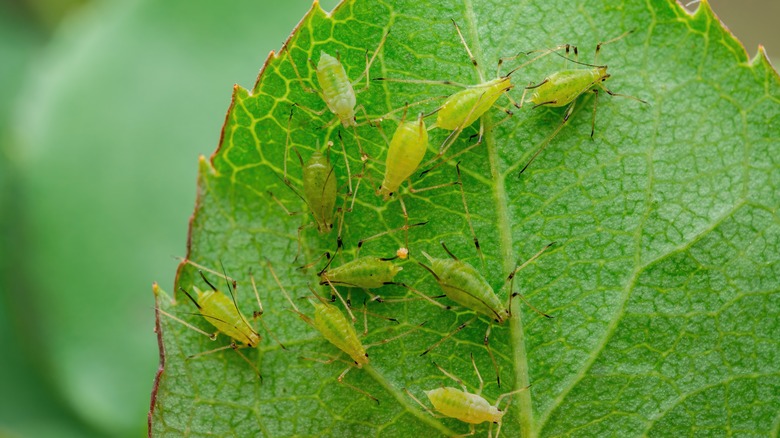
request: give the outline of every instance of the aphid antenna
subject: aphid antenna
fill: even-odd
[[[257,301],[259,307],[259,311],[253,311],[253,319],[259,320],[262,325],[264,329],[279,345],[282,349],[287,350],[287,349],[284,345],[275,335],[270,329],[270,328],[261,317],[264,315],[264,309],[261,301],[259,295],[254,277],[250,271],[250,281],[252,285]]]
[[[182,263],[188,264],[194,267],[200,271],[204,271],[222,278],[225,278],[230,281],[235,281],[235,279],[229,276],[226,276],[222,273],[195,262],[189,259],[182,257],[176,257]]]
[[[599,42],[596,47],[595,51],[594,62],[597,62],[599,53],[600,53],[601,47],[608,44],[613,43],[622,39],[633,33],[636,29],[630,29],[622,34],[609,40],[603,42]]]
[[[342,152],[348,176],[347,180],[349,189],[349,194],[353,194],[353,189],[351,179],[351,172],[348,157],[346,151],[346,147],[341,133],[341,129],[337,130],[337,135],[341,144]],[[330,151],[330,147],[333,143],[329,141],[328,151]],[[357,193],[357,189],[354,190],[354,195],[355,197]],[[354,198],[353,199],[353,205],[354,203]]]
[[[441,366],[437,363],[433,361],[433,365],[441,372],[447,377],[458,383],[462,388],[464,392],[469,393],[468,389],[464,381],[452,373],[451,373],[447,371]]]
[[[476,374],[480,383],[479,387],[476,393],[477,395],[481,395],[482,391],[484,388],[484,382],[480,373],[476,365],[476,364],[473,353],[470,353],[471,361]],[[500,384],[499,382],[499,386],[500,388]]]
[[[369,344],[365,344],[364,346],[366,349],[377,346],[386,344],[393,341],[410,334],[421,328],[428,323],[425,321],[406,331],[390,338],[385,339]]]
[[[291,121],[293,117],[294,109],[296,106],[300,106],[296,103],[293,103],[290,108],[290,111],[287,124],[286,137],[286,143],[283,169],[284,167],[284,176],[283,181],[288,182],[287,175],[287,165],[289,154],[289,149],[292,148],[296,154],[299,160],[301,167],[303,167],[303,161],[301,156],[295,145],[292,144],[291,139]]]
[[[464,38],[460,28],[457,24],[453,18],[451,21],[454,26],[462,44],[464,47],[469,57],[471,63],[475,68],[476,72],[477,71],[480,82],[485,82],[484,76],[479,66],[477,61],[467,43]]]
[[[170,318],[191,329],[207,337],[213,341],[217,339],[218,332],[209,333],[195,326],[172,314],[158,307],[157,306],[157,311]],[[198,313],[193,315],[199,315]]]
[[[459,332],[467,326],[473,322],[478,319],[478,315],[475,316],[460,325],[454,330],[444,337],[429,347],[424,352],[419,355],[423,356],[425,355]]]
[[[366,85],[364,88],[354,91],[357,93],[363,92],[369,88],[370,80],[369,71],[371,66],[384,45],[389,34],[390,30],[388,29],[383,35],[371,58],[369,61],[368,54],[368,50],[365,51],[366,64],[363,73],[351,83],[353,86],[360,82],[364,75],[366,78]]]

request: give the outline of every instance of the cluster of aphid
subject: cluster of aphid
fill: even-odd
[[[338,288],[357,288],[365,290],[374,302],[383,300],[371,291],[393,284],[406,288],[419,298],[445,309],[452,308],[436,300],[444,297],[475,313],[474,317],[460,325],[421,354],[427,354],[481,316],[489,319],[483,345],[495,367],[497,383],[500,387],[499,369],[489,344],[492,323],[501,324],[511,318],[511,301],[518,293],[513,292],[513,279],[517,272],[541,255],[552,243],[524,263],[517,266],[507,277],[509,303],[502,302],[479,270],[454,256],[442,241],[442,247],[451,258],[435,258],[423,252],[428,263],[416,262],[431,274],[444,294],[432,297],[408,285],[393,280],[401,269],[393,260],[408,258],[408,230],[426,223],[410,224],[406,207],[398,192],[403,181],[409,181],[410,191],[417,192],[458,185],[477,251],[482,255],[469,214],[458,165],[456,182],[412,190],[410,179],[420,166],[428,147],[428,131],[436,127],[451,131],[439,148],[438,154],[428,164],[444,162],[467,152],[481,143],[484,127],[480,124],[479,137],[475,144],[449,157],[444,156],[463,130],[478,120],[504,95],[518,108],[529,102],[536,106],[567,106],[561,124],[541,145],[521,173],[562,128],[572,113],[576,99],[588,91],[597,94],[601,91],[617,96],[602,84],[610,77],[605,65],[586,64],[567,58],[570,53],[578,54],[575,46],[566,45],[500,60],[498,64],[537,54],[504,75],[485,82],[480,71],[480,84],[462,85],[463,89],[447,97],[434,111],[405,120],[410,104],[402,108],[404,116],[388,144],[384,175],[376,193],[386,199],[398,197],[404,217],[404,226],[361,240],[358,244],[356,258],[337,267],[330,266],[334,259],[328,254],[327,264],[318,274],[318,283],[331,291],[331,299],[326,299],[310,287],[314,316],[309,316],[300,310],[283,285],[269,261],[266,267],[296,314],[352,360],[349,365],[337,378],[339,382],[378,402],[373,395],[344,381],[345,376],[352,368],[361,368],[370,362],[365,349],[408,335],[419,327],[370,345],[363,345],[354,326],[356,320],[349,296],[345,301]],[[296,261],[301,254],[301,234],[306,226],[316,226],[320,234],[330,234],[338,220],[337,252],[342,248],[341,231],[350,196],[354,205],[358,186],[353,189],[347,156],[344,150],[349,188],[342,208],[336,207],[338,197],[337,178],[329,157],[316,150],[306,162],[290,141],[289,126],[295,106],[316,114],[322,113],[294,104],[288,120],[288,135],[281,181],[304,201],[315,221],[299,228]],[[239,349],[257,346],[261,338],[237,307],[233,294],[236,285],[223,270],[222,274],[187,261],[200,269],[201,278],[212,289],[205,292],[195,288],[196,297],[182,289],[207,321],[234,341],[229,345],[196,355],[233,348],[260,376],[260,372]],[[365,78],[368,89],[370,67],[386,40],[386,33],[371,58],[367,54],[364,73],[354,81],[350,81],[339,59],[323,52],[314,68],[319,85],[318,89],[305,89],[317,93],[344,128],[352,128],[359,146],[361,159],[364,163],[370,158],[360,145],[357,127],[367,125],[379,128],[381,120],[371,120],[363,109],[365,121],[358,123],[356,114],[360,109],[353,86]],[[502,400],[525,389],[520,388],[502,395],[492,405],[480,395],[483,383],[472,354],[471,360],[480,382],[479,391],[471,394],[461,380],[437,365],[440,371],[460,384],[463,389],[444,387],[424,392],[439,414],[469,423],[472,435],[476,424],[488,422],[498,424],[497,437],[505,410],[498,408]],[[514,87],[510,76],[531,61],[566,50],[566,60],[583,67],[558,71],[538,83],[526,86],[518,104],[507,93]],[[396,231],[405,231],[405,244],[392,259],[359,255],[362,243]],[[294,151],[302,168],[302,188],[297,189],[289,182],[287,164],[290,150]],[[230,298],[208,280],[203,270],[225,278]],[[383,81],[437,84],[441,82],[402,79],[374,78]],[[252,282],[259,309],[253,316],[258,319],[264,313],[253,277]],[[454,20],[456,30],[473,64],[478,65]],[[207,333],[174,316],[161,312],[214,339],[217,335]],[[288,214],[295,215],[270,191],[269,196]],[[408,390],[404,389],[409,396],[432,415],[436,415]],[[287,51],[287,55],[299,81],[304,83],[297,66]],[[435,124],[426,127],[425,119],[435,114]],[[596,46],[597,55],[602,45],[623,38],[626,34]],[[336,298],[343,304],[346,314],[335,304]],[[310,267],[321,261],[321,257],[303,267]],[[532,307],[539,315],[549,316]],[[364,317],[364,335],[368,332]],[[595,123],[595,103],[592,127]],[[364,309],[364,315],[372,314]]]

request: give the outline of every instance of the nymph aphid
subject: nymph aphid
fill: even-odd
[[[261,373],[257,368],[239,349],[257,347],[262,338],[240,311],[236,301],[235,294],[237,282],[229,278],[224,272],[220,274],[210,270],[209,271],[224,278],[229,296],[222,292],[208,280],[203,272],[206,268],[188,260],[183,261],[198,268],[198,273],[205,284],[209,286],[209,290],[202,290],[193,285],[194,297],[183,288],[179,288],[195,306],[201,316],[215,328],[217,332],[209,333],[200,329],[178,317],[158,308],[159,312],[196,331],[208,337],[212,340],[216,340],[219,333],[223,333],[231,339],[231,344],[189,356],[190,359],[210,354],[227,349],[232,349],[249,365],[262,380]],[[253,318],[259,320],[267,332],[272,334],[262,318],[264,311],[253,276],[249,275],[258,304],[258,310],[253,312]],[[285,348],[278,340],[280,347]]]
[[[528,389],[528,387],[521,388],[501,395],[496,399],[495,403],[491,404],[481,395],[484,386],[484,382],[480,374],[472,355],[471,360],[480,384],[476,392],[469,392],[467,387],[461,379],[445,370],[437,364],[434,365],[446,376],[460,384],[462,389],[450,387],[442,387],[424,391],[434,408],[440,415],[433,412],[407,389],[403,389],[409,396],[431,415],[435,417],[447,417],[454,418],[469,424],[469,433],[461,436],[475,435],[475,425],[486,422],[490,423],[488,436],[492,437],[493,423],[498,425],[495,438],[499,437],[503,418],[509,407],[509,401],[502,410],[499,406],[503,399]]]
[[[327,301],[310,288],[313,298],[310,302],[314,308],[314,317],[309,316],[300,311],[282,284],[269,261],[268,266],[273,277],[294,311],[304,322],[322,334],[325,339],[341,351],[349,356],[352,362],[345,362],[349,365],[337,378],[338,382],[360,393],[373,400],[378,402],[378,399],[362,389],[348,383],[344,381],[344,377],[351,369],[369,366],[369,357],[365,350],[371,347],[385,344],[408,334],[417,329],[419,326],[391,338],[382,340],[372,344],[365,345],[361,342],[353,325],[338,308]],[[333,357],[329,360],[309,359],[325,363],[331,363],[338,360],[342,360],[337,357]]]
[[[567,122],[575,107],[576,100],[585,93],[591,92],[595,94],[591,127],[591,138],[594,134],[597,105],[600,90],[612,96],[626,97],[642,103],[647,104],[644,100],[631,96],[612,92],[604,84],[611,76],[607,71],[607,65],[598,65],[598,56],[602,46],[620,40],[634,31],[629,31],[619,36],[598,44],[594,58],[594,64],[588,64],[564,57],[567,61],[584,67],[561,70],[553,73],[537,84],[527,86],[524,90],[521,100],[521,107],[527,102],[534,104],[534,108],[542,106],[558,107],[567,106],[562,122],[552,134],[548,136],[529,161],[520,172],[522,174],[539,154],[560,131]],[[544,55],[565,49],[567,54],[571,51],[577,56],[577,47],[566,44],[547,51]],[[526,101],[526,95],[531,90],[531,96]]]

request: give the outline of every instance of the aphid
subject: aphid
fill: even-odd
[[[480,83],[473,85],[469,85],[448,81],[382,78],[375,78],[375,80],[409,83],[443,85],[456,86],[464,89],[447,97],[444,103],[431,113],[437,113],[436,122],[428,127],[428,130],[439,128],[452,131],[442,144],[436,157],[429,161],[429,164],[444,155],[463,129],[471,125],[492,107],[501,96],[506,94],[512,104],[518,106],[506,92],[515,87],[511,82],[511,75],[522,66],[516,68],[504,75],[500,75],[500,67],[504,60],[499,60],[499,70],[495,79],[486,81],[477,61],[465,40],[459,27],[453,19],[452,22],[472,64],[477,71]],[[458,153],[459,155],[482,143],[484,132],[484,125],[481,122],[477,143]],[[512,115],[510,110],[502,108],[507,114]]]
[[[414,173],[424,156],[428,146],[428,135],[423,118],[424,114],[420,113],[416,121],[400,122],[389,144],[386,160],[384,179],[379,188],[379,193],[387,200],[393,193],[397,191],[401,184]]]
[[[485,422],[490,422],[488,437],[492,437],[493,423],[498,425],[495,438],[499,437],[503,418],[511,401],[506,404],[503,409],[498,408],[503,399],[528,389],[529,387],[522,388],[500,395],[492,406],[481,394],[484,386],[484,382],[477,367],[472,353],[471,358],[474,369],[480,383],[478,390],[472,394],[461,379],[445,370],[437,364],[433,363],[443,374],[460,384],[462,389],[450,387],[442,387],[427,391],[424,391],[435,410],[443,415],[437,415],[411,393],[408,389],[404,388],[405,392],[431,415],[437,417],[444,416],[457,419],[469,424],[469,435],[475,435],[475,425]]]
[[[358,140],[356,129],[358,125],[356,118],[357,109],[365,110],[362,105],[357,105],[356,94],[367,90],[370,84],[369,70],[385,42],[389,31],[383,35],[374,53],[369,60],[368,51],[365,52],[366,64],[363,73],[353,81],[350,80],[339,58],[331,56],[323,51],[320,52],[320,58],[316,66],[310,58],[309,60],[316,74],[320,89],[314,89],[304,86],[304,91],[317,93],[326,104],[328,109],[332,112],[345,128],[352,127]],[[284,50],[288,51],[288,58],[299,81],[304,82],[290,53],[289,48],[285,46]],[[354,86],[362,80],[365,75],[366,83],[364,88],[355,90]],[[357,139],[362,161],[369,157],[362,149]],[[305,109],[320,116],[325,110],[318,111],[307,108]]]
[[[284,167],[284,176],[281,178],[285,185],[306,204],[314,219],[313,223],[305,224],[298,228],[298,248],[296,260],[300,253],[301,243],[301,233],[305,228],[314,224],[322,235],[330,233],[334,226],[335,216],[335,206],[337,198],[337,179],[329,157],[318,151],[313,152],[310,158],[305,163],[295,146],[291,145],[289,128],[294,106],[290,111],[290,115],[288,119],[288,132],[285,152]],[[287,177],[287,158],[289,149],[293,149],[299,160],[302,170],[302,191],[295,189]],[[292,212],[278,199],[269,191],[271,198],[289,215],[297,215],[301,212]],[[338,247],[342,246],[340,233],[337,239]],[[328,142],[328,152],[333,143]]]
[[[273,269],[269,261],[268,266],[271,274],[295,312],[303,321],[322,334],[325,339],[351,358],[352,362],[347,362],[349,366],[337,377],[338,382],[360,393],[373,400],[378,402],[378,399],[367,392],[344,381],[345,375],[353,368],[362,368],[369,365],[369,357],[366,350],[373,346],[385,344],[408,334],[415,330],[424,324],[394,337],[371,344],[363,345],[358,336],[353,325],[338,308],[329,303],[310,288],[311,292],[316,299],[310,302],[315,309],[313,318],[301,312],[292,300]],[[332,357],[332,360],[320,362],[331,363],[340,359]]]
[[[262,338],[259,334],[249,323],[246,317],[240,312],[235,297],[236,281],[228,278],[223,269],[223,274],[217,273],[188,260],[183,261],[196,267],[202,279],[211,289],[204,291],[195,286],[193,288],[197,298],[194,297],[183,288],[179,288],[194,304],[203,318],[216,328],[216,333],[208,333],[190,324],[179,318],[160,309],[158,311],[194,330],[208,337],[212,340],[216,340],[218,334],[222,333],[232,339],[231,344],[188,357],[194,358],[231,348],[253,368],[257,375],[262,379],[261,374],[257,368],[239,349],[257,347]],[[215,287],[204,275],[203,270],[207,270],[224,278],[230,297]],[[266,331],[273,336],[262,318],[264,312],[253,276],[250,276],[251,281],[258,305],[258,310],[253,313],[253,319],[259,319]],[[277,343],[283,348],[285,347],[274,337]]]
[[[534,103],[534,108],[542,106],[560,107],[569,105],[565,110],[561,125],[547,138],[520,172],[521,175],[539,154],[560,131],[566,123],[573,112],[577,98],[589,91],[595,93],[591,131],[591,138],[594,134],[597,103],[600,89],[612,96],[626,97],[647,104],[647,102],[633,96],[615,93],[602,84],[612,76],[607,71],[607,65],[597,65],[601,46],[620,40],[634,31],[629,31],[608,41],[599,43],[596,47],[596,53],[594,57],[594,64],[588,64],[563,57],[568,61],[586,67],[582,68],[561,70],[550,75],[536,85],[530,85],[525,88],[521,100],[521,107],[526,102]],[[547,51],[543,56],[565,48],[567,55],[572,48],[576,57],[577,54],[577,46],[564,45]],[[525,96],[529,90],[533,90],[530,98],[526,101]]]
[[[428,259],[430,266],[418,262],[418,264],[430,272],[446,296],[458,304],[475,312],[475,316],[459,326],[453,331],[424,351],[421,355],[425,355],[477,319],[480,315],[488,317],[490,321],[484,337],[484,344],[490,356],[496,370],[497,382],[500,387],[500,377],[498,367],[489,345],[489,338],[493,323],[502,324],[511,317],[511,301],[515,296],[519,296],[535,311],[541,315],[551,319],[551,316],[540,311],[526,301],[522,295],[513,291],[513,279],[518,272],[538,257],[554,243],[548,245],[531,258],[521,265],[517,266],[508,276],[504,284],[510,284],[508,303],[504,305],[484,277],[471,265],[459,259],[441,242],[443,248],[451,259],[436,259],[423,251],[423,255]]]

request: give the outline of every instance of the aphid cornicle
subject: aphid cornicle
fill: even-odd
[[[197,267],[200,277],[209,286],[210,290],[202,290],[196,286],[192,286],[196,296],[194,297],[183,288],[179,288],[196,307],[203,318],[216,328],[216,333],[208,333],[165,311],[158,309],[158,311],[215,341],[218,333],[222,333],[231,338],[231,344],[190,356],[190,358],[198,357],[231,348],[246,362],[252,367],[257,375],[263,379],[257,367],[238,349],[257,347],[262,338],[258,332],[252,327],[248,320],[240,311],[235,299],[236,281],[230,281],[224,271],[220,274],[210,270],[209,271],[224,278],[230,297],[214,286],[206,277],[203,271],[208,269],[189,260],[183,262]],[[273,336],[265,323],[261,318],[264,312],[253,277],[250,276],[258,305],[258,310],[253,313],[253,319],[259,319],[266,331]],[[281,347],[286,348],[279,341],[274,338]]]
[[[470,435],[476,434],[475,425],[486,422],[490,423],[488,436],[492,438],[492,428],[494,423],[498,425],[495,438],[499,437],[503,418],[509,406],[509,401],[503,410],[498,407],[503,399],[528,389],[528,386],[500,395],[492,406],[481,394],[484,386],[484,382],[477,367],[472,354],[471,359],[474,369],[480,383],[478,390],[474,393],[469,392],[465,384],[461,379],[445,370],[438,364],[434,364],[442,373],[460,384],[462,389],[447,387],[438,388],[424,392],[436,411],[447,417],[455,418],[469,424]],[[435,415],[432,411],[412,394],[406,387],[405,392],[431,415]]]
[[[489,345],[489,339],[492,321],[500,325],[510,318],[511,300],[517,295],[535,311],[541,315],[551,319],[551,316],[540,311],[527,302],[521,294],[512,291],[514,275],[542,254],[552,243],[548,245],[531,258],[521,265],[517,266],[508,276],[505,283],[510,285],[508,292],[508,302],[506,306],[501,302],[491,286],[479,272],[472,265],[460,260],[441,242],[442,247],[451,259],[440,259],[432,257],[423,251],[423,255],[428,259],[431,267],[419,262],[417,263],[430,272],[446,296],[460,305],[474,311],[477,315],[460,325],[456,329],[428,348],[420,355],[425,355],[477,319],[480,315],[487,316],[490,320],[484,339],[484,344],[496,370],[497,381],[500,387],[500,378],[498,366]]]
[[[576,101],[580,96],[588,92],[593,92],[595,95],[591,128],[591,138],[595,131],[595,121],[599,90],[603,91],[612,96],[626,97],[642,103],[647,104],[647,102],[632,96],[612,92],[602,84],[612,76],[607,71],[608,65],[596,65],[600,51],[602,46],[619,40],[634,32],[630,31],[608,41],[600,42],[596,47],[596,53],[593,64],[584,63],[564,57],[566,61],[580,65],[586,68],[577,68],[558,71],[548,76],[536,85],[530,85],[525,88],[520,103],[521,108],[527,102],[533,103],[535,108],[542,106],[558,107],[567,106],[564,112],[563,121],[553,133],[546,138],[520,173],[521,175],[533,161],[560,131],[566,123],[573,112]],[[566,44],[546,51],[542,56],[565,49],[567,54],[572,50],[577,56],[577,47]],[[529,90],[532,90],[530,98],[526,100],[526,96]]]

